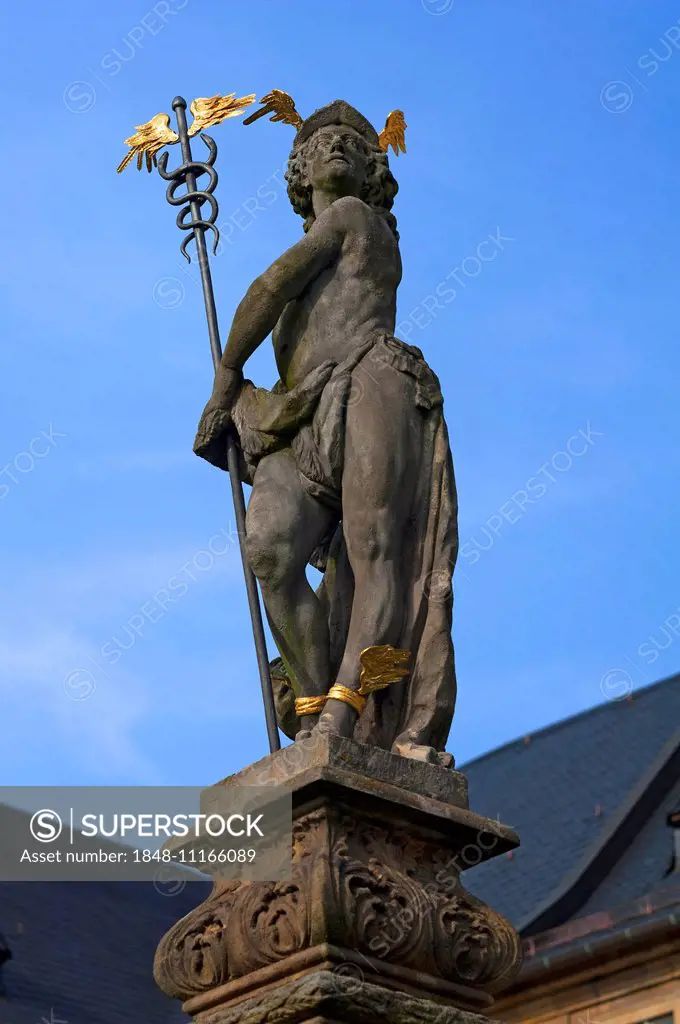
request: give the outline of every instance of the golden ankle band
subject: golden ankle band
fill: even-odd
[[[334,699],[339,700],[349,705],[360,715],[363,711],[367,702],[367,698],[356,691],[350,689],[340,684],[334,684],[328,692],[328,699]]]
[[[321,713],[328,698],[325,694],[320,696],[302,697],[295,698],[295,711],[298,717]]]

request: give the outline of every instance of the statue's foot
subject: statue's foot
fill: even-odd
[[[308,739],[311,737],[313,729],[318,725],[320,715],[306,715],[301,718],[301,727],[295,736],[295,742]]]
[[[314,731],[321,733],[338,735],[347,738],[352,737],[357,718],[357,713],[351,706],[339,700],[332,698],[326,704],[324,710]]]
[[[454,768],[454,760],[453,755],[447,752],[440,752],[430,746],[404,742],[393,745],[393,751],[403,756],[448,768]]]

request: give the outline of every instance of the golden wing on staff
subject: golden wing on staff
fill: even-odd
[[[405,139],[405,131],[407,127],[403,111],[399,110],[393,110],[387,117],[384,129],[379,133],[379,144],[382,150],[387,152],[391,145],[396,156],[401,152],[406,152]]]
[[[260,118],[271,113],[270,121],[289,124],[298,129],[303,125],[303,119],[295,108],[294,102],[291,96],[282,90],[274,89],[259,101],[263,106],[244,120],[244,125],[250,125]]]
[[[233,94],[223,95],[217,94],[211,97],[202,97],[194,99],[190,105],[190,112],[195,117],[187,133],[190,137],[205,129],[218,124],[228,118],[241,115],[245,108],[254,102],[256,93],[238,98]]]
[[[379,645],[364,649],[360,655],[360,662],[361,668],[359,693],[366,695],[383,688],[406,677],[409,671],[410,652],[405,649],[397,649],[390,645]]]
[[[177,142],[179,137],[169,126],[171,121],[168,114],[160,113],[144,124],[137,126],[135,133],[124,141],[130,149],[117,168],[118,173],[122,172],[135,156],[137,160],[137,169],[141,171],[143,162],[146,159],[146,168],[150,173],[156,162],[156,153],[165,146]]]

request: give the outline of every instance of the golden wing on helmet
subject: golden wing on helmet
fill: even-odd
[[[194,99],[190,105],[190,111],[193,115],[194,119],[188,131],[190,137],[205,129],[218,124],[228,118],[241,115],[245,108],[255,101],[255,94],[251,94],[238,98],[233,93],[223,96],[219,94],[211,97],[202,97]]]
[[[135,133],[123,141],[130,149],[117,168],[118,173],[122,172],[135,156],[137,160],[137,169],[141,171],[143,162],[146,159],[146,167],[149,172],[156,163],[156,153],[165,146],[178,141],[178,136],[170,127],[170,117],[162,112],[145,123],[136,127]]]
[[[364,649],[360,655],[360,662],[361,668],[359,693],[366,695],[383,688],[404,678],[409,672],[410,651],[403,649],[397,649],[390,645],[379,645]]]
[[[390,146],[392,147],[396,156],[401,152],[406,152],[405,139],[405,131],[407,127],[403,111],[399,110],[393,110],[387,117],[384,129],[379,133],[379,144],[382,150],[388,151]]]
[[[244,120],[244,125],[250,125],[260,118],[271,113],[270,121],[289,124],[298,129],[303,125],[303,119],[296,110],[294,102],[291,96],[282,90],[274,89],[259,101],[263,106]]]

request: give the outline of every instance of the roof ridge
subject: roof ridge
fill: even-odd
[[[526,736],[533,738],[545,735],[563,727],[577,720],[625,703],[626,698],[615,700],[606,700],[541,728],[521,735],[470,760],[460,765],[456,765],[456,769],[463,772],[469,767],[499,754],[518,744],[523,744]],[[680,680],[680,671],[646,685],[634,688],[628,696],[632,695],[634,700],[636,694],[646,694],[650,691]]]

